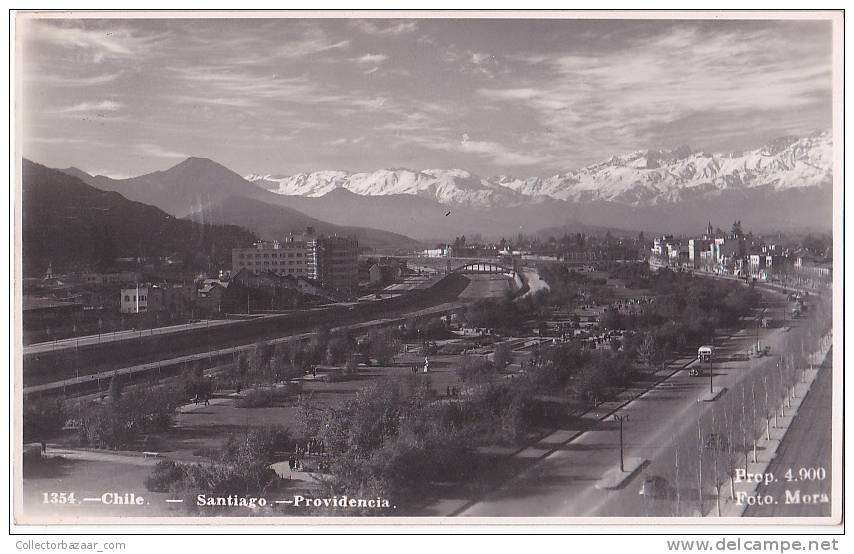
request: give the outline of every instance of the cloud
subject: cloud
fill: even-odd
[[[418,21],[414,20],[401,21],[395,22],[391,20],[378,20],[359,19],[351,21],[351,25],[364,33],[376,36],[396,36],[416,31],[418,28]]]
[[[59,137],[54,136],[48,137],[26,136],[23,140],[28,144],[57,144],[61,145],[80,144],[92,144],[92,142],[81,138]]]
[[[382,63],[388,60],[388,56],[384,54],[373,54],[369,53],[364,55],[357,58],[353,58],[353,62],[354,61],[359,64],[373,65],[377,65]]]
[[[85,52],[95,64],[108,59],[138,57],[146,54],[154,43],[161,39],[164,35],[143,35],[124,26],[117,20],[103,20],[95,24],[85,23],[71,23],[43,20],[30,20],[25,35],[27,39],[50,44],[62,48]]]
[[[365,66],[373,66],[363,71],[363,74],[370,75],[378,72],[382,64],[390,58],[384,54],[374,54],[368,53],[356,58],[352,58],[350,59],[358,65]]]
[[[130,174],[119,172],[114,171],[111,169],[95,169],[97,170],[87,171],[88,174],[95,176],[104,176],[116,180],[129,179],[135,176]]]
[[[363,136],[352,138],[341,138],[329,141],[325,144],[332,146],[357,145],[365,141],[365,137]]]
[[[49,75],[41,73],[26,75],[25,80],[32,82],[46,85],[62,87],[83,87],[87,86],[104,85],[113,82],[122,74],[118,73],[104,74],[87,77],[60,75]]]
[[[123,103],[108,100],[97,102],[84,102],[62,108],[57,109],[55,113],[66,113],[71,114],[97,112],[112,112],[120,110],[123,106]]]
[[[350,44],[350,40],[336,40],[329,38],[328,34],[322,29],[318,27],[312,26],[307,29],[299,38],[292,40],[286,41],[273,50],[273,58],[280,58],[293,59],[304,58],[330,51],[343,49],[347,49]],[[264,55],[260,57],[264,61]]]
[[[443,60],[454,67],[462,73],[471,75],[484,76],[491,79],[495,78],[497,72],[502,69],[501,65],[495,55],[485,52],[470,50],[461,50],[452,45],[446,45],[442,55]]]
[[[549,157],[516,151],[497,142],[472,140],[468,133],[463,133],[459,141],[449,141],[438,137],[427,139],[419,137],[413,140],[430,149],[477,155],[488,160],[493,164],[503,166],[531,166],[546,163],[552,161]]]
[[[188,157],[186,154],[180,152],[167,150],[158,145],[151,143],[139,143],[135,146],[137,150],[146,155],[160,158],[175,159],[184,159]]]
[[[482,174],[493,166],[518,167],[541,173],[576,168],[629,150],[687,145],[713,150],[734,136],[732,149],[756,147],[780,131],[796,134],[830,119],[830,27],[819,22],[739,21],[532,21],[267,18],[200,19],[40,20],[21,30],[28,133],[36,136],[101,137],[118,147],[156,157],[182,158],[165,145],[192,152],[218,153],[228,143],[246,169],[270,159],[322,168],[339,145],[353,165],[387,166],[389,155],[426,166],[453,163]],[[111,167],[110,154],[96,148],[76,165]],[[361,146],[387,144],[398,151],[350,147],[342,135],[365,138]],[[32,143],[64,160],[63,143]],[[292,139],[285,157],[276,142]],[[106,124],[112,121],[134,122],[132,126]],[[346,123],[348,133],[334,132]]]
[[[816,96],[830,91],[830,59],[776,33],[738,30],[711,32],[705,28],[680,26],[656,35],[639,37],[629,41],[625,48],[597,49],[569,54],[555,53],[550,56],[537,56],[541,71],[534,71],[508,88],[477,88],[476,96],[508,109],[527,110],[533,113],[545,132],[538,143],[553,156],[569,150],[588,158],[603,150],[615,152],[660,145],[668,137],[661,131],[668,126],[672,129],[700,114],[713,114],[729,123],[729,129],[738,129],[740,119],[747,113],[785,113],[816,104]],[[695,135],[704,135],[704,129],[695,129]],[[775,125],[773,117],[766,125]]]

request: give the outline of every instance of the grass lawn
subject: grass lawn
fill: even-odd
[[[163,493],[152,493],[145,489],[144,480],[148,475],[153,464],[123,463],[120,456],[115,456],[116,461],[79,459],[70,459],[60,456],[54,457],[49,455],[40,461],[24,464],[23,503],[25,517],[36,519],[41,523],[61,519],[62,523],[77,523],[88,517],[148,517],[178,515],[164,500],[169,496]],[[143,498],[146,504],[120,506],[104,504],[100,502],[84,502],[83,498],[95,498],[109,492],[121,494],[132,493]],[[77,503],[62,505],[42,503],[45,492],[73,492]]]

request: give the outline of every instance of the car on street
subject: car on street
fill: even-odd
[[[669,497],[671,489],[669,482],[664,477],[658,476],[646,476],[643,481],[639,491],[639,495],[652,498],[658,498]]]
[[[698,366],[696,367],[692,367],[689,371],[689,376],[694,377],[702,377],[704,373],[702,367]]]

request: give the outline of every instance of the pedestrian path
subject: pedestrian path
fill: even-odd
[[[47,452],[43,458],[56,458],[60,457],[65,459],[72,460],[94,461],[116,463],[141,466],[154,466],[159,460],[155,457],[146,457],[143,452],[76,449],[65,448],[48,446]]]

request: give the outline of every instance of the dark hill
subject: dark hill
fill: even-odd
[[[259,200],[242,197],[229,197],[187,217],[193,221],[206,223],[239,225],[250,229],[266,240],[280,239],[289,234],[298,234],[304,231],[306,227],[311,226],[319,233],[331,235],[336,234],[357,237],[360,245],[382,250],[399,249],[411,250],[422,246],[418,242],[406,236],[386,231],[363,227],[334,225],[309,216],[299,211],[285,206],[268,204]]]
[[[132,257],[173,256],[195,269],[213,269],[230,262],[231,248],[249,244],[256,238],[251,232],[236,226],[205,225],[176,218],[153,206],[129,200],[119,193],[98,189],[69,174],[48,168],[25,159],[22,166],[22,240],[23,270],[25,275],[39,275],[51,262],[56,271],[80,270],[110,265],[116,257]]]
[[[126,179],[113,179],[103,176],[91,176],[76,168],[69,168],[62,171],[80,178],[92,186],[121,193],[126,198],[155,206],[177,217],[183,217],[204,207],[232,196],[251,196],[258,188],[244,180],[240,175],[209,159],[191,157],[168,169]]]

